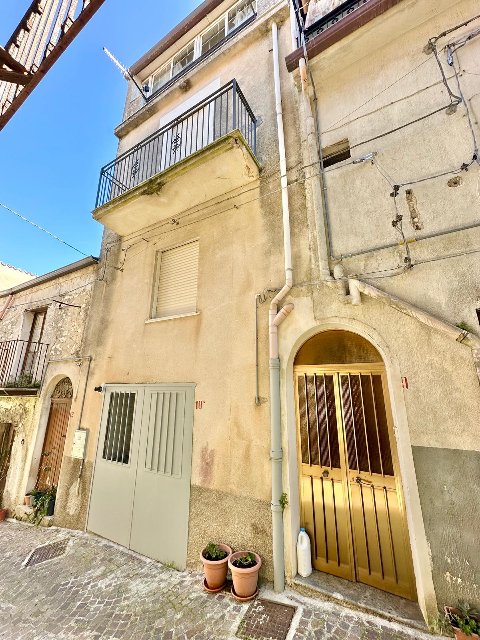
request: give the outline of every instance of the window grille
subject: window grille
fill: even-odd
[[[130,450],[136,395],[135,393],[113,392],[110,396],[106,430],[103,451],[102,459],[112,462],[124,464],[129,464]]]

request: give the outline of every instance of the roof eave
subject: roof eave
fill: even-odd
[[[0,291],[0,299],[26,290],[34,287],[38,285],[55,279],[98,263],[98,258],[92,256],[88,256],[80,260],[62,267],[58,269],[40,276],[32,279],[8,289]]]
[[[138,74],[175,43],[193,28],[212,11],[226,0],[206,0],[176,26],[145,54],[136,62],[130,68],[130,72],[134,75]]]

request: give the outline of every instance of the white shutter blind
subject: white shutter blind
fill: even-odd
[[[166,317],[196,312],[197,306],[198,266],[199,242],[195,241],[172,249],[161,252],[158,279],[158,285],[156,299],[155,317]]]

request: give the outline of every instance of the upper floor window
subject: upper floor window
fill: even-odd
[[[152,315],[153,318],[168,318],[196,313],[197,307],[198,268],[199,254],[199,242],[197,240],[167,250],[161,251],[157,254],[157,264]]]
[[[153,94],[193,62],[209,52],[256,13],[256,0],[240,0],[220,17],[217,21],[194,39],[154,73],[149,79],[150,90]]]

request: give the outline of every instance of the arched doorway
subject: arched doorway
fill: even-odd
[[[36,486],[39,490],[46,490],[52,487],[57,487],[63,456],[66,435],[68,426],[73,394],[73,389],[71,381],[67,376],[57,383],[52,393],[49,414],[42,451],[38,472]]]
[[[316,569],[347,579],[364,583],[407,598],[416,599],[416,591],[400,475],[384,364],[380,353],[364,338],[350,331],[332,330],[313,335],[299,350],[294,360],[294,371],[297,423],[297,446],[300,475],[301,521],[312,541],[313,564]]]

